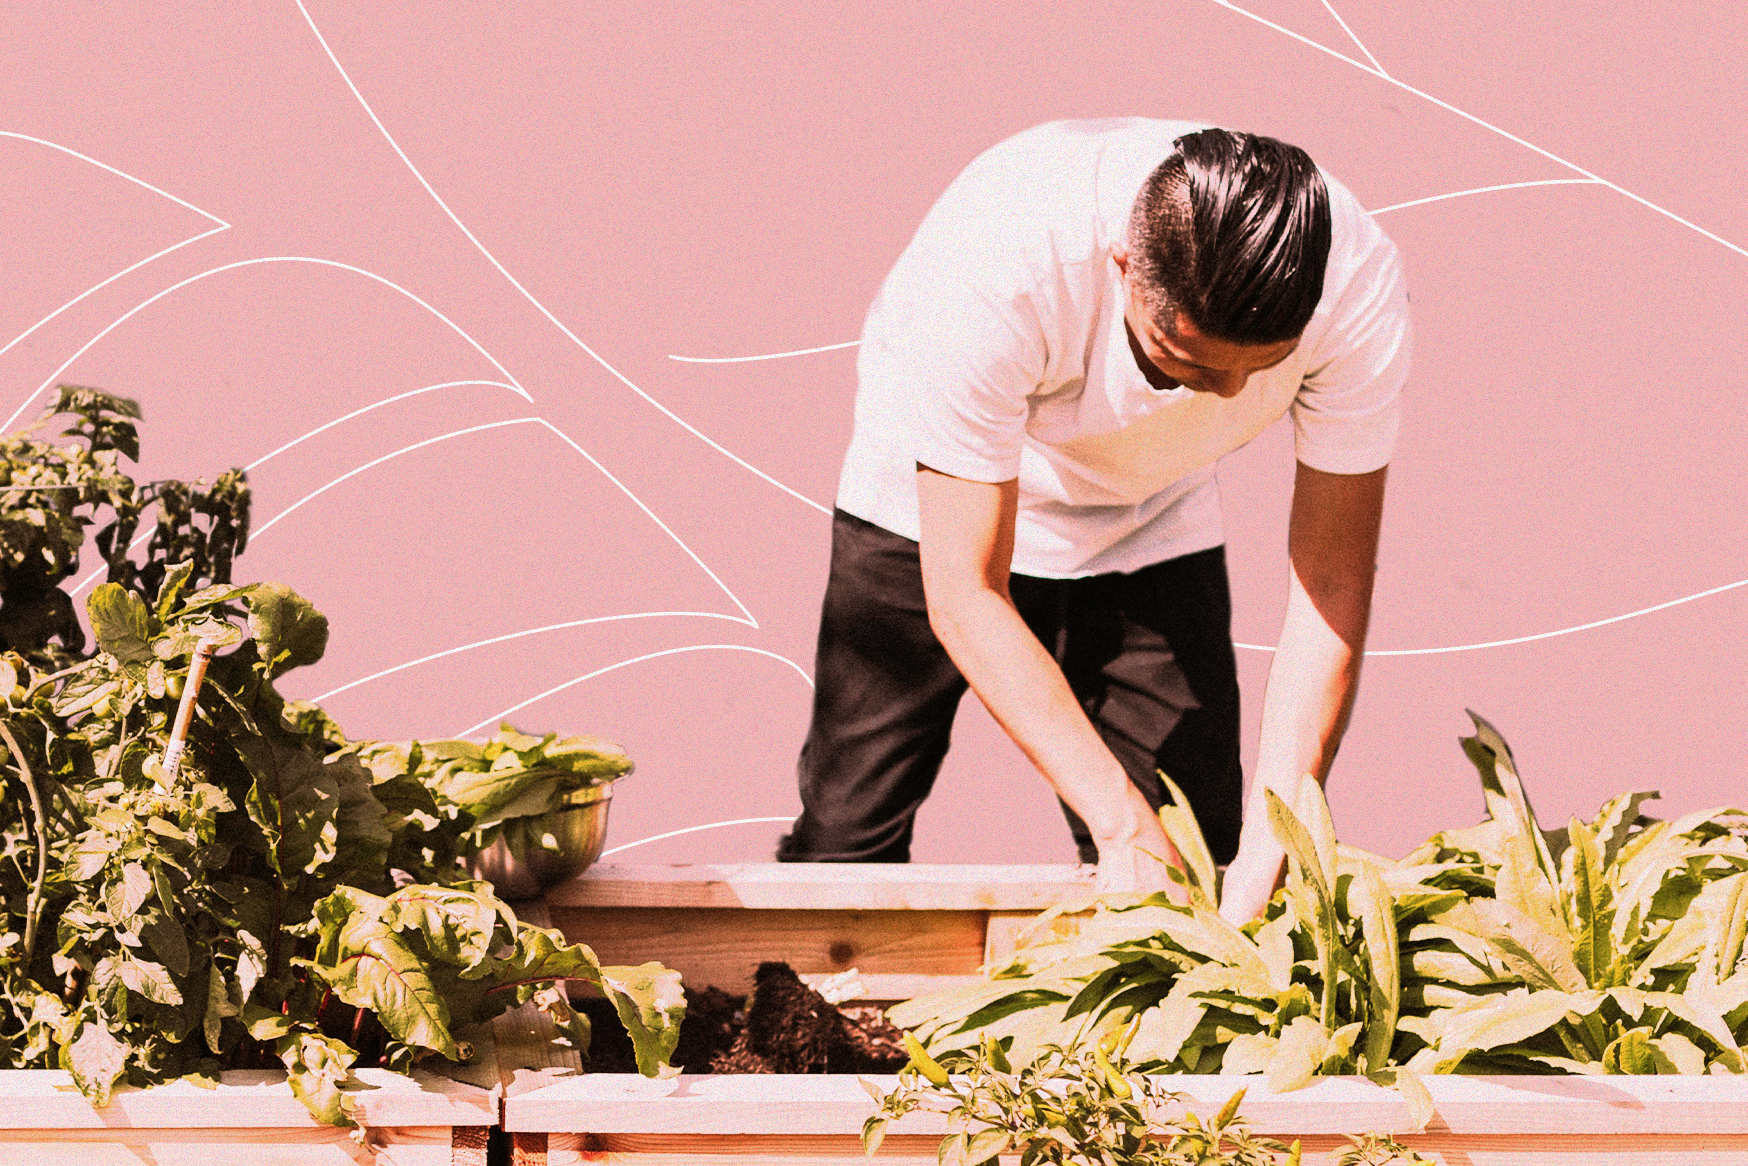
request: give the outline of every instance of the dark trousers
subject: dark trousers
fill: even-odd
[[[818,644],[812,724],[798,764],[802,814],[779,844],[779,861],[908,862],[915,812],[930,791],[948,746],[951,724],[967,684],[929,627],[917,544],[840,510],[834,515],[832,555]],[[1010,591],[1020,615],[1061,667],[1075,696],[1136,785],[1155,808],[1170,800],[1155,771],[1162,770],[1185,791],[1217,862],[1228,862],[1236,852],[1242,804],[1238,692],[1223,547],[1216,547],[1131,572],[1064,580],[1010,575]],[[1082,861],[1097,862],[1097,851],[1079,817],[1063,806]]]

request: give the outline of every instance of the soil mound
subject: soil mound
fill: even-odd
[[[835,1006],[801,980],[786,962],[765,962],[755,971],[752,994],[738,997],[712,984],[700,990],[686,989],[687,1009],[672,1063],[689,1072],[746,1073],[891,1073],[908,1062],[898,1029],[886,1020],[880,1008],[864,1005]],[[597,998],[574,1002],[592,1020],[593,1038],[584,1066],[591,1072],[636,1072],[629,1040],[609,1002]]]

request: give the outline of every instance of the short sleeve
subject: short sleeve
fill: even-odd
[[[1362,212],[1353,206],[1358,236],[1343,265],[1349,274],[1336,291],[1338,295],[1291,409],[1297,459],[1314,469],[1343,474],[1367,473],[1389,463],[1400,425],[1401,395],[1410,369],[1412,332],[1406,285],[1397,249]],[[1332,246],[1332,266],[1340,260]]]
[[[1038,301],[1038,226],[1005,167],[974,165],[942,195],[883,284],[865,322],[858,362],[858,407],[885,430],[883,445],[937,471],[977,481],[1002,482],[1018,476],[1030,396],[1042,382],[1048,354]]]

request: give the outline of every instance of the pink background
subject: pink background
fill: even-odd
[[[321,699],[354,737],[480,733],[506,714],[526,729],[607,734],[638,760],[615,800],[610,847],[713,822],[792,815],[835,479],[851,415],[855,337],[873,290],[936,194],[977,151],[1047,119],[1138,114],[1203,119],[1293,140],[1349,185],[1403,249],[1418,318],[1417,368],[1390,488],[1370,663],[1331,793],[1343,837],[1390,854],[1479,815],[1478,784],[1455,744],[1472,706],[1506,733],[1550,825],[1628,787],[1663,790],[1662,814],[1748,799],[1744,639],[1748,637],[1746,378],[1748,18],[1740,5],[1288,0],[839,5],[177,3],[164,6],[7,2],[0,12],[0,391],[15,429],[58,380],[95,385],[143,402],[143,476],[191,476],[251,465],[257,533],[237,576],[288,582],[332,619],[328,658],[288,679],[292,694]],[[952,756],[917,828],[920,861],[1070,861],[1068,835],[1042,783],[969,701]],[[1249,759],[1283,593],[1290,436],[1277,426],[1223,465]],[[624,851],[627,862],[767,859],[779,823],[713,827]]]

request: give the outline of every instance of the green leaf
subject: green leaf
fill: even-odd
[[[151,618],[144,601],[138,594],[116,583],[105,583],[94,589],[87,601],[87,613],[100,648],[124,664],[148,665],[154,658],[150,643],[152,636]]]
[[[1474,737],[1460,739],[1463,749],[1479,772],[1490,815],[1504,826],[1503,844],[1521,851],[1552,885],[1558,885],[1558,871],[1517,772],[1510,750],[1504,739],[1491,724],[1470,710],[1468,714],[1478,729]]]
[[[1269,1058],[1267,1073],[1270,1090],[1277,1093],[1305,1087],[1324,1060],[1329,1050],[1330,1034],[1321,1023],[1309,1016],[1301,1016],[1294,1019],[1282,1032]]]
[[[157,913],[153,918],[140,929],[141,938],[167,967],[178,976],[186,976],[189,970],[190,952],[183,926]]]
[[[1569,903],[1577,940],[1573,954],[1577,969],[1589,985],[1596,987],[1609,986],[1605,981],[1615,959],[1610,938],[1613,923],[1612,894],[1602,864],[1600,849],[1592,831],[1574,817],[1568,827],[1573,878]]]
[[[1339,927],[1331,882],[1313,836],[1273,790],[1265,790],[1271,826],[1286,851],[1292,870],[1312,892],[1307,919],[1318,956],[1322,986],[1322,1024],[1327,1029],[1333,1022],[1336,1004],[1337,947],[1339,943]],[[1328,813],[1319,791],[1313,796],[1306,792],[1303,783],[1316,784],[1309,776],[1301,778],[1300,801],[1302,805],[1323,804],[1325,817]]]
[[[216,964],[208,964],[208,991],[203,1020],[203,1033],[209,1049],[215,1056],[222,1055],[221,1041],[223,1019],[237,1016],[239,1010],[231,1002],[225,978]]]
[[[309,968],[345,1003],[374,1012],[392,1037],[412,1046],[434,1050],[455,1061],[466,1059],[451,1033],[449,1007],[417,953],[389,924],[387,901],[352,887],[343,887],[315,904],[313,915],[319,929],[316,959],[295,961]]]
[[[243,596],[249,611],[249,628],[269,677],[277,677],[292,668],[314,663],[324,655],[329,633],[328,621],[314,606],[287,587],[274,583],[262,583],[247,589]]]
[[[1487,1003],[1446,1018],[1435,1052],[1428,1050],[1438,1072],[1450,1072],[1466,1053],[1521,1043],[1561,1022],[1569,1012],[1583,1013],[1593,1006],[1593,1002],[1560,991],[1537,991],[1499,997]]]
[[[1367,1019],[1364,1049],[1365,1067],[1369,1071],[1383,1068],[1389,1061],[1401,999],[1401,973],[1397,926],[1390,894],[1374,867],[1367,863],[1360,865],[1348,893],[1351,914],[1357,914],[1361,922],[1366,954]]]
[[[159,964],[135,958],[124,951],[120,959],[118,970],[119,979],[128,989],[153,1002],[170,1006],[181,1005],[183,998],[166,968]]]
[[[61,1067],[70,1073],[81,1092],[97,1107],[107,1106],[114,1086],[125,1070],[128,1048],[113,1036],[102,1022],[88,1019],[81,1025],[77,1039],[61,1048],[59,1056]]]
[[[1167,774],[1157,771],[1172,800],[1158,810],[1161,823],[1168,837],[1183,859],[1192,887],[1202,892],[1209,904],[1213,904],[1217,878],[1217,867],[1207,846],[1205,837],[1186,794]]]
[[[145,868],[140,863],[130,862],[123,865],[120,881],[110,883],[105,889],[105,905],[116,925],[123,925],[130,921],[153,892],[153,880]]]
[[[1606,1047],[1602,1060],[1603,1067],[1610,1073],[1643,1075],[1656,1074],[1675,1074],[1681,1072],[1675,1064],[1653,1040],[1654,1030],[1640,1027],[1625,1031]]]
[[[1520,977],[1533,989],[1551,989],[1570,992],[1582,991],[1588,984],[1572,959],[1566,937],[1550,934],[1522,912],[1508,904],[1497,900],[1476,899],[1460,904],[1445,912],[1439,919],[1484,940],[1490,955]]]
[[[473,969],[486,960],[493,947],[501,911],[508,911],[499,901],[482,892],[453,887],[414,884],[396,891],[387,898],[383,916],[384,924],[393,930],[417,932],[431,955],[441,961],[463,969]]]
[[[342,1127],[353,1125],[352,1111],[355,1107],[348,1092],[362,1085],[350,1070],[358,1054],[342,1041],[312,1031],[294,1031],[278,1040],[276,1051],[288,1070],[288,1082],[293,1093],[319,1122]]]

